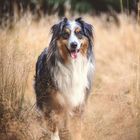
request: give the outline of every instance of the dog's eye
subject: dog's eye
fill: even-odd
[[[78,38],[81,39],[82,39],[83,34],[82,31],[77,32],[75,33]]]
[[[70,35],[68,34],[70,33],[65,32],[61,34],[63,35],[61,36],[65,39],[68,39]]]

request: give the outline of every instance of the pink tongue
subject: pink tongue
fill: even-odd
[[[78,58],[77,57],[77,52],[71,52],[71,57],[74,59]]]

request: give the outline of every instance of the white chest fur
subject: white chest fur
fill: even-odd
[[[54,76],[56,81],[58,85],[59,90],[67,104],[73,107],[77,106],[83,103],[85,98],[85,91],[87,86],[88,88],[88,83],[87,74],[89,65],[87,59],[79,55],[77,59],[70,59],[70,63],[69,63],[66,65],[64,65],[59,62],[58,63],[58,68],[55,72]]]

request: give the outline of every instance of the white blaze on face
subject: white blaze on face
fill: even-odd
[[[81,27],[74,21],[69,21],[69,23],[68,27],[70,30],[71,31],[70,36],[68,40],[68,49],[71,50],[72,50],[71,45],[71,43],[75,42],[76,44],[77,42],[77,47],[75,51],[71,51],[71,57],[75,59],[75,57],[76,59],[81,45],[80,41],[77,37],[75,33],[75,29],[78,27]]]

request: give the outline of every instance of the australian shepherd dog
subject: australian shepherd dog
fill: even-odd
[[[95,67],[94,61],[93,46],[93,40],[92,25],[85,22],[82,18],[78,18],[74,20],[68,20],[67,18],[63,18],[58,24],[53,25],[51,29],[52,33],[52,38],[50,42],[49,47],[44,49],[44,50],[39,57],[36,65],[35,86],[35,90],[38,108],[42,111],[46,119],[47,124],[49,129],[51,133],[51,140],[59,140],[63,137],[63,133],[65,134],[68,132],[71,138],[71,139],[80,140],[80,136],[74,136],[74,133],[78,134],[81,128],[81,123],[78,123],[83,113],[87,99],[91,90],[93,80],[93,76]],[[72,131],[68,131],[70,126],[68,122],[69,118],[73,121],[73,120],[77,120],[73,124],[74,128],[69,130],[74,130],[72,135]]]

